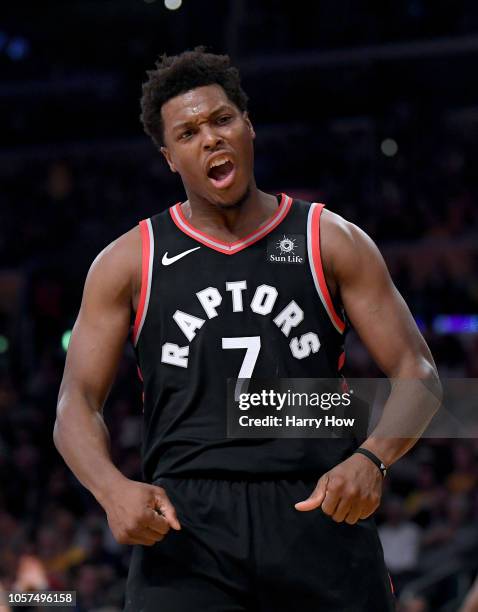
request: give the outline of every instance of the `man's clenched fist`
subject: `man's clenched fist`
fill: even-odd
[[[176,515],[175,509],[168,497],[165,490],[161,487],[129,480],[125,478],[115,490],[106,500],[102,500],[102,504],[106,512],[109,526],[116,540],[121,544],[138,544],[150,546],[163,539],[171,527],[176,530],[180,530],[181,526]]]

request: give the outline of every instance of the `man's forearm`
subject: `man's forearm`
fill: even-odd
[[[369,450],[375,454],[385,465],[387,467],[389,467],[409,451],[417,442],[419,438],[406,438],[384,439],[375,437],[372,433],[362,445],[361,443],[361,447]]]
[[[53,436],[55,445],[67,464],[78,479],[96,498],[101,504],[115,485],[125,478],[113,464],[110,454],[109,434],[100,412],[89,406],[87,401],[80,393],[66,392],[60,397]]]
[[[383,413],[376,427],[367,439],[361,446],[372,452],[389,467],[412,448],[418,440],[439,408],[442,397],[441,385],[435,368],[431,365],[427,367],[419,367],[400,373],[392,381],[392,389],[389,397],[384,407]]]

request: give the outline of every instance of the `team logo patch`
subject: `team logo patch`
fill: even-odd
[[[305,260],[305,236],[300,234],[283,234],[269,238],[267,249],[267,261],[271,263],[298,264],[303,264]]]

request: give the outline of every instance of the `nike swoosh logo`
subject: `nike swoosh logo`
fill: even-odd
[[[195,251],[201,248],[202,247],[196,247],[191,249],[190,249],[172,257],[168,257],[168,252],[165,253],[162,258],[162,264],[165,266],[171,265],[183,257],[194,251]]]

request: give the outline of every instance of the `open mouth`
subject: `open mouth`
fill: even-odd
[[[216,188],[221,189],[229,187],[233,180],[235,173],[235,168],[233,163],[229,158],[223,157],[214,159],[207,173],[209,178]]]

